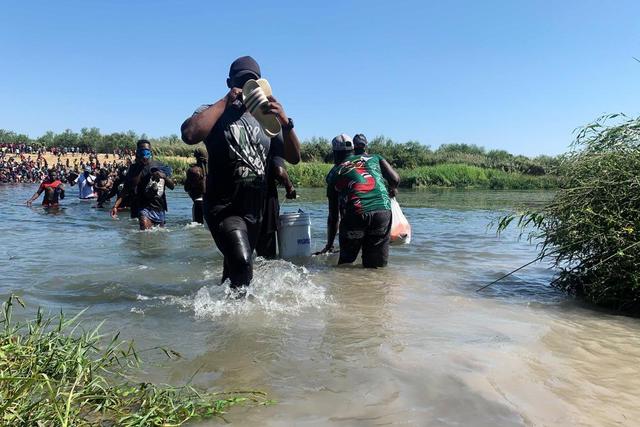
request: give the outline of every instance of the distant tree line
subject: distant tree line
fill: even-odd
[[[521,155],[514,155],[504,150],[487,150],[480,146],[469,144],[443,144],[434,150],[416,141],[401,143],[396,142],[391,139],[380,136],[371,140],[368,146],[368,152],[379,154],[386,158],[395,168],[406,169],[411,169],[423,166],[433,166],[441,164],[463,164],[485,168],[497,169],[507,172],[517,172],[525,174],[538,176],[555,172],[560,163],[560,157],[543,155],[532,158]],[[331,143],[328,139],[315,137],[304,142],[301,155],[304,162],[323,162],[330,163],[332,159]]]
[[[399,143],[380,135],[370,141],[368,151],[382,155],[396,168],[406,169],[443,164],[462,164],[538,176],[553,173],[560,162],[560,157],[538,156],[534,158],[512,154],[504,150],[489,150],[472,144],[444,144],[435,149],[415,141]],[[0,143],[26,144],[41,147],[77,147],[83,149],[94,150],[99,153],[110,153],[117,149],[135,148],[136,141],[143,138],[150,140],[158,155],[191,157],[194,147],[183,144],[179,136],[174,134],[157,138],[153,138],[131,131],[102,134],[98,128],[82,128],[79,133],[68,129],[60,133],[49,131],[37,138],[33,139],[26,135],[0,129]],[[302,142],[301,151],[302,162],[332,163],[332,153],[330,140],[322,137],[314,137]]]

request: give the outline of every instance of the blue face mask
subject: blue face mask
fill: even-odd
[[[136,157],[140,158],[151,159],[152,155],[152,153],[150,149],[142,148],[143,149],[138,149],[136,152]]]

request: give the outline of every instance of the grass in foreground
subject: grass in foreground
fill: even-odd
[[[62,313],[54,318],[45,318],[40,309],[33,320],[15,323],[11,320],[14,303],[24,306],[19,298],[12,296],[4,303],[0,322],[0,416],[2,425],[23,426],[176,426],[195,420],[222,416],[229,407],[240,403],[270,404],[263,393],[253,391],[226,393],[211,393],[201,392],[188,385],[182,387],[160,386],[148,383],[137,383],[129,378],[140,364],[140,359],[132,343],[119,341],[117,334],[107,341],[99,332],[99,326],[88,332],[82,330],[77,316],[67,320]],[[168,357],[180,356],[169,350],[162,349]]]

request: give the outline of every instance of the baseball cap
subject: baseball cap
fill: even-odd
[[[250,56],[244,56],[236,59],[231,65],[229,71],[229,78],[239,77],[249,73],[254,75],[256,78],[260,78],[261,76],[260,68],[257,62]]]
[[[366,138],[363,134],[356,134],[353,139],[354,147],[357,148],[363,148],[367,146],[368,142]]]
[[[349,151],[354,149],[353,140],[349,135],[343,133],[333,138],[332,143],[332,147],[333,151]]]
[[[92,172],[92,167],[88,165],[86,167],[85,165],[84,171],[87,172]]]

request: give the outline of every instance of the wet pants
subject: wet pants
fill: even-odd
[[[193,201],[192,214],[192,221],[195,222],[202,224],[204,223],[204,219],[203,214],[204,216],[203,207],[203,202],[202,198]]]
[[[232,289],[249,285],[253,276],[253,259],[252,255],[256,244],[260,223],[254,223],[247,221],[239,216],[230,216],[225,218],[217,224],[212,224],[208,221],[209,227],[217,246],[224,256],[224,262],[222,283],[227,279],[230,279]]]

